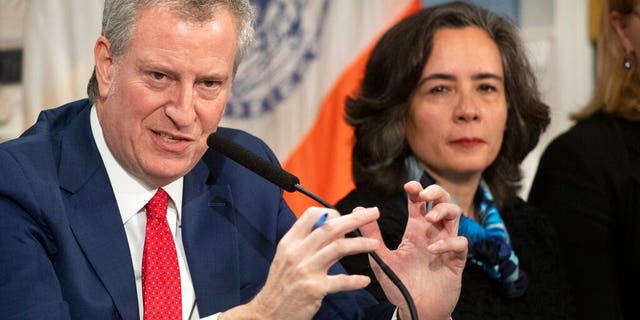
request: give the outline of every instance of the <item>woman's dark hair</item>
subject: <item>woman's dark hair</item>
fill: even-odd
[[[504,17],[464,2],[453,2],[425,8],[401,21],[386,32],[375,46],[367,64],[360,92],[357,96],[346,100],[346,120],[355,130],[355,143],[352,153],[352,173],[357,187],[375,190],[384,194],[391,194],[399,191],[408,178],[405,160],[412,153],[407,141],[405,128],[410,114],[410,97],[416,88],[425,65],[432,51],[434,34],[441,28],[462,28],[472,26],[482,29],[494,40],[500,51],[503,68],[508,115],[502,146],[494,162],[483,172],[483,176],[490,188],[500,208],[510,207],[520,186],[522,176],[519,166],[523,159],[536,145],[541,134],[549,123],[549,108],[541,100],[536,81],[515,26]]]

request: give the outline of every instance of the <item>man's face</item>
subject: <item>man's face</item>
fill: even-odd
[[[227,9],[219,9],[212,20],[200,23],[187,21],[175,13],[164,8],[148,8],[139,12],[129,45],[120,57],[110,56],[108,41],[102,37],[97,42],[94,50],[97,76],[102,99],[96,102],[98,116],[107,145],[120,164],[130,173],[152,187],[163,186],[183,176],[192,169],[206,151],[206,138],[215,131],[222,116],[231,88],[233,67],[237,46],[238,33],[233,15]]]

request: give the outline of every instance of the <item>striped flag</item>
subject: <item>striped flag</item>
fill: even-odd
[[[299,0],[253,1],[257,9],[256,42],[241,65],[237,75],[232,93],[222,124],[246,130],[264,139],[274,150],[286,169],[299,177],[303,186],[333,204],[352,189],[351,164],[352,129],[344,121],[344,99],[357,92],[369,53],[378,37],[394,23],[420,8],[420,0],[378,0],[342,1],[320,0],[309,1]],[[319,204],[299,194],[285,194],[286,201],[299,216],[309,206]]]

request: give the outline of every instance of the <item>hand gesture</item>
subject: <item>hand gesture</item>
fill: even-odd
[[[374,251],[378,246],[380,241],[363,237],[345,238],[345,234],[363,225],[376,221],[380,213],[375,209],[366,209],[354,214],[341,216],[334,210],[312,207],[305,211],[279,243],[264,287],[250,303],[232,309],[222,314],[219,319],[241,319],[245,318],[262,319],[311,319],[320,308],[322,300],[327,294],[343,291],[361,289],[368,285],[370,281],[368,277],[360,275],[328,275],[328,269],[344,256],[358,253]],[[313,227],[323,214],[328,214],[325,225],[314,230]]]
[[[407,287],[414,300],[420,319],[449,319],[460,295],[462,272],[464,268],[468,251],[466,238],[457,235],[461,211],[458,206],[449,203],[449,194],[439,186],[433,185],[423,190],[419,182],[408,182],[404,187],[408,197],[408,221],[402,241],[397,249],[392,251],[383,245],[376,251],[382,259],[398,276]],[[409,319],[409,310],[401,293],[370,257],[370,264],[388,299],[400,308],[400,319]],[[382,244],[382,239],[377,222],[371,222],[360,229],[365,236],[379,240]],[[427,213],[428,202],[433,206]]]

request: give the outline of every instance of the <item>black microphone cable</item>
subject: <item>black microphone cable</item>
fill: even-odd
[[[289,192],[298,191],[311,198],[326,207],[338,211],[335,207],[323,199],[302,187],[298,178],[292,174],[277,166],[263,159],[241,146],[227,139],[216,133],[212,133],[208,138],[207,143],[209,147],[269,181],[283,189]],[[415,304],[407,288],[389,266],[374,252],[368,253],[378,265],[384,273],[394,284],[398,288],[406,302],[409,309],[412,320],[418,320],[418,316]],[[358,228],[353,231],[346,234],[350,237],[361,237],[362,235]]]

